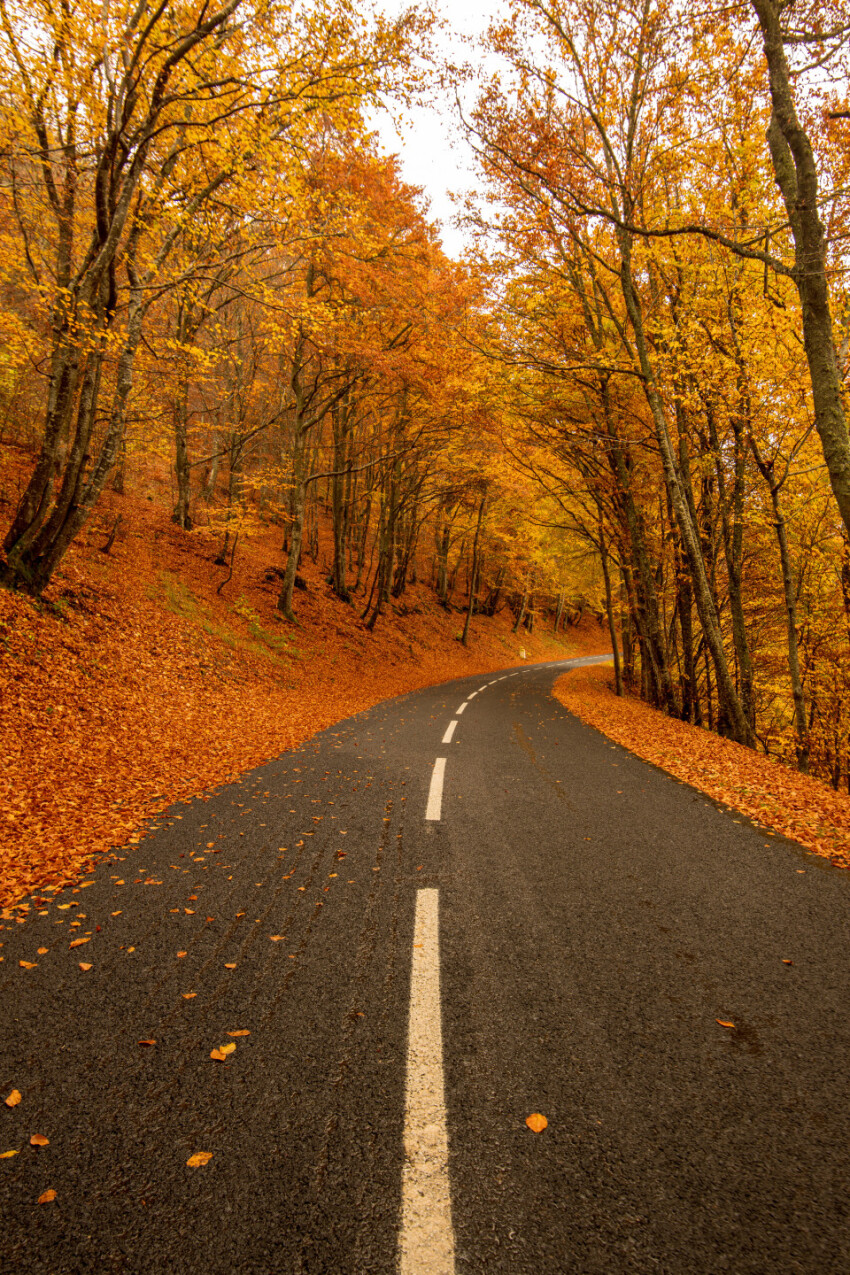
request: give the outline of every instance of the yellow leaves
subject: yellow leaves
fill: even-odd
[[[74,949],[91,941],[89,937],[81,937],[70,942],[69,947],[70,949]]]
[[[237,967],[236,963],[225,963],[223,968],[230,969],[236,969]]]
[[[240,1029],[238,1030],[228,1032],[228,1036],[233,1037],[245,1037],[251,1034],[249,1029]]]
[[[735,1029],[736,1025],[735,1023],[730,1021],[717,1019],[715,1021],[721,1026],[728,1029]]]
[[[228,1056],[236,1050],[236,1044],[232,1041],[213,1049],[210,1053],[210,1058],[219,1061],[225,1061]]]
[[[33,1134],[29,1140],[31,1145],[37,1147],[45,1147],[49,1145],[49,1140],[46,1136],[39,1134]]]
[[[152,1038],[147,1039],[140,1039],[137,1043],[142,1046],[149,1047],[155,1046],[157,1043],[156,1039]]]
[[[178,959],[184,958],[187,954],[187,951],[183,950],[176,952],[176,954]]]
[[[282,935],[271,935],[270,938],[271,941],[276,942],[283,941],[286,936]]]
[[[198,1167],[206,1165],[213,1157],[213,1152],[197,1152],[190,1156],[186,1163],[188,1167]]]
[[[47,947],[40,947],[36,950],[38,955],[43,955],[48,954],[49,950]]]
[[[86,972],[92,969],[93,967],[92,963],[83,962],[79,962],[79,967],[81,971]]]
[[[36,968],[37,968],[37,963],[29,962],[25,960],[19,960],[19,965],[23,968],[30,970]]]
[[[11,1158],[19,1154],[19,1149],[12,1149],[7,1151],[0,1153],[0,1159],[4,1159]]]
[[[790,966],[794,964],[793,960],[786,958],[782,958],[782,963],[787,966]]]
[[[540,1113],[532,1113],[526,1119],[525,1123],[532,1132],[539,1133],[543,1131],[548,1125],[548,1121],[546,1117]]]
[[[182,996],[183,999],[192,999],[197,996],[197,992],[190,992],[188,993],[183,993]]]
[[[22,1100],[22,1095],[17,1089],[13,1089],[5,1099],[4,1101],[6,1106],[13,1109],[15,1106],[19,1105]]]
[[[40,1204],[45,1204],[54,1202],[57,1197],[57,1193],[55,1189],[49,1188],[42,1193],[38,1198],[37,1203]]]

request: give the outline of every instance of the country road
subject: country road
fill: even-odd
[[[0,1105],[0,1167],[2,1275],[393,1275],[619,1275],[620,1271],[664,1275],[846,1275],[850,1268],[850,875],[755,827],[618,748],[568,714],[549,694],[556,676],[582,659],[465,679],[380,704],[211,795],[167,811],[154,834],[0,935],[0,1100],[19,1090],[17,1106]],[[549,1126],[535,1134],[524,1122],[542,1112]]]

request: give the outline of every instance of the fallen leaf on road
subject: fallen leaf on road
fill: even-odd
[[[87,937],[83,937],[70,942],[69,948],[73,949],[89,942],[91,938]]]
[[[726,1028],[735,1029],[735,1024],[734,1022],[717,1019],[715,1021],[720,1025]]]
[[[114,917],[118,916],[122,914],[122,910],[112,911],[111,916]]]
[[[250,1031],[247,1029],[239,1029],[241,1030],[231,1031],[227,1033],[231,1037],[242,1037],[250,1035]]]
[[[215,844],[214,842],[211,842],[207,843],[207,848],[213,848]]]
[[[38,1134],[33,1134],[30,1138],[30,1145],[34,1146],[43,1147],[49,1145],[49,1140],[46,1136]]]
[[[0,1159],[10,1158],[20,1153],[18,1149],[13,1149],[0,1153]]]
[[[33,969],[37,967],[37,963],[34,963],[23,960],[20,960],[19,963],[20,966],[26,969]]]
[[[82,971],[86,972],[93,968],[92,964],[84,962],[79,962],[79,967]]]
[[[157,1042],[156,1039],[142,1039],[138,1041],[138,1045],[147,1046],[155,1046]]]
[[[177,955],[177,958],[182,958],[186,956],[188,952],[184,951],[178,951],[176,955]]]
[[[280,935],[271,935],[270,940],[276,942],[284,940],[286,936]]]
[[[186,1162],[188,1167],[197,1167],[205,1165],[212,1159],[214,1153],[208,1152],[196,1152]]]
[[[210,1053],[210,1058],[214,1060],[220,1061],[224,1061],[226,1059],[226,1055],[222,1051],[215,1047]]]
[[[12,1108],[18,1105],[22,1099],[22,1095],[17,1089],[13,1089],[4,1101],[6,1106]]]
[[[191,999],[196,997],[197,993],[193,992],[188,993],[181,994],[184,999]]]
[[[126,948],[127,953],[132,953],[136,950],[135,946],[130,946]]]
[[[45,947],[41,947],[37,949],[37,954],[43,955],[48,953],[49,949]]]
[[[782,963],[786,965],[793,965],[793,961],[791,959],[783,958]]]
[[[236,1049],[236,1044],[233,1042],[222,1045],[212,1050],[209,1056],[215,1060],[224,1061],[229,1054],[233,1053]]]
[[[195,914],[195,910],[187,908],[184,908],[184,913],[188,915],[193,915]]]
[[[56,1193],[55,1189],[50,1188],[42,1193],[42,1195],[38,1197],[38,1204],[44,1204],[55,1201],[57,1193]]]
[[[236,963],[225,963],[224,968],[231,969],[235,969],[236,967]]]
[[[525,1123],[533,1132],[538,1133],[542,1132],[548,1125],[548,1121],[546,1117],[539,1113],[533,1113],[527,1117]]]

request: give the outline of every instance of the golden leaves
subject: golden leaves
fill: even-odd
[[[715,1019],[716,1023],[721,1026],[728,1029],[735,1029],[736,1025],[734,1022],[729,1021],[725,1020]]]
[[[245,1037],[251,1034],[249,1029],[240,1029],[238,1030],[228,1032],[228,1036],[233,1037]]]
[[[236,1050],[236,1043],[232,1041],[213,1049],[210,1053],[210,1058],[219,1061],[225,1061],[228,1056]]]
[[[181,950],[176,953],[177,958],[179,959],[183,958],[187,955],[187,951]]]
[[[539,1133],[548,1127],[548,1121],[546,1117],[540,1113],[532,1113],[526,1119],[525,1123],[532,1132]]]
[[[183,999],[192,999],[197,996],[197,992],[189,992],[187,993],[183,993],[182,996]]]
[[[156,1039],[151,1038],[147,1039],[141,1039],[137,1042],[140,1046],[151,1047],[156,1045],[157,1043]]]
[[[29,970],[37,968],[37,963],[30,962],[22,959],[23,960],[19,960],[19,966]]]
[[[71,941],[69,945],[69,949],[74,949],[87,943],[90,942],[90,937],[86,936]]]
[[[198,1167],[206,1165],[213,1157],[213,1152],[201,1152],[193,1153],[189,1158],[186,1163],[188,1167]]]
[[[0,1153],[0,1159],[4,1159],[11,1158],[19,1154],[19,1149],[12,1149],[7,1151]]]
[[[22,1100],[22,1096],[19,1090],[13,1089],[5,1099],[4,1101],[6,1106],[13,1109],[15,1106],[19,1105]]]
[[[42,1193],[38,1198],[37,1203],[40,1204],[45,1204],[54,1202],[57,1197],[57,1193],[55,1189],[49,1188]]]
[[[86,972],[92,969],[93,967],[92,963],[83,962],[79,962],[79,967],[81,971]]]
[[[270,935],[270,941],[277,942],[285,940],[286,936],[282,935]]]
[[[45,1147],[49,1145],[49,1140],[46,1136],[39,1134],[32,1134],[29,1140],[31,1145],[38,1147]]]

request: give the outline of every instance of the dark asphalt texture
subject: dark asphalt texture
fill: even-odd
[[[415,890],[439,887],[443,1021],[456,1270],[463,1275],[594,1275],[599,1272],[849,1275],[850,1269],[850,875],[759,829],[635,758],[568,714],[549,694],[562,666],[534,666],[481,692],[466,708],[450,745],[439,742],[460,701],[496,674],[443,685],[378,705],[204,799],[170,809],[146,841],[101,863],[87,887],[65,892],[25,923],[0,930],[0,1099],[17,1087],[22,1103],[0,1109],[0,1150],[21,1149],[0,1163],[0,1269],[2,1273],[388,1275],[397,1269],[406,1043]],[[448,757],[441,823],[423,820],[434,757]],[[209,1059],[210,1050],[234,1038],[238,1049],[224,1062]],[[523,1122],[542,1111],[550,1125],[537,1136]],[[69,950],[73,916],[90,942]],[[196,1150],[214,1153],[205,1167],[186,1167]],[[47,1187],[58,1192],[54,1204],[35,1203]],[[47,1135],[49,1147],[30,1147],[31,1133]]]

